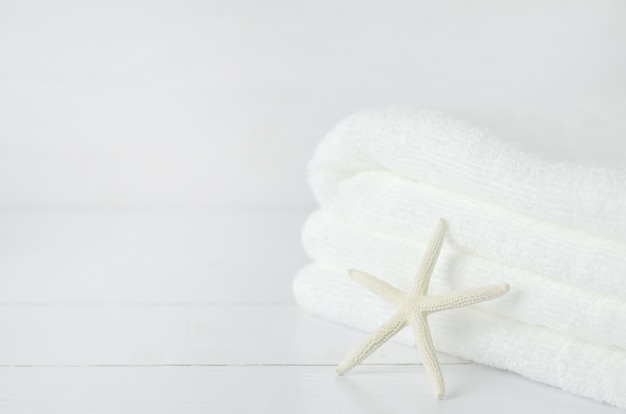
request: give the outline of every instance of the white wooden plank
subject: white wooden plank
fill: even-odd
[[[187,413],[322,413],[326,412],[357,413],[413,412],[426,413],[538,413],[559,412],[571,414],[593,413],[597,414],[620,413],[620,410],[540,384],[529,381],[513,374],[474,365],[448,365],[445,370],[448,393],[443,401],[435,400],[427,378],[421,366],[375,366],[337,378],[329,367],[174,367],[6,368],[0,369],[0,411],[14,414],[27,413]]]
[[[265,211],[177,211],[161,212],[139,211],[80,212],[2,212],[0,218],[0,302],[204,302],[208,301],[253,302],[265,301],[292,302],[291,281],[297,270],[308,261],[300,246],[300,229],[308,211],[271,210]]]
[[[306,315],[293,305],[101,305],[85,306],[63,305],[30,305],[26,306],[0,306],[0,365],[37,365],[204,364],[337,364],[346,353],[364,339],[365,334]],[[368,359],[367,363],[419,363],[417,352],[411,347],[391,343],[385,345]],[[442,355],[443,362],[460,362],[455,358]]]
[[[0,54],[3,58],[0,68],[0,203],[105,203],[219,203],[229,201],[297,204],[310,198],[302,170],[316,142],[339,118],[357,109],[376,105],[537,106],[610,96],[623,97],[626,60],[622,52],[626,31],[619,2],[609,0],[579,3],[568,10],[564,20],[561,2],[541,2],[545,7],[528,7],[523,1],[507,2],[507,7],[493,8],[489,3],[465,4],[392,0],[383,8],[377,0],[345,0],[341,2],[239,1],[163,1],[151,8],[138,1],[108,1],[77,5],[67,0],[1,2]]]

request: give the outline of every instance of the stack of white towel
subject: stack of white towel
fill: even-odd
[[[310,182],[321,209],[311,215],[304,227],[303,244],[314,263],[301,270],[294,281],[295,300],[304,308],[317,315],[370,332],[392,316],[394,308],[348,278],[347,269],[356,268],[380,277],[400,289],[408,290],[435,222],[441,217],[449,223],[446,242],[432,278],[429,293],[439,293],[504,282],[511,284],[511,292],[497,300],[432,315],[429,319],[437,350],[509,371],[626,409],[626,170],[602,164],[602,156],[588,157],[592,162],[555,161],[531,155],[510,142],[514,138],[522,143],[528,132],[506,134],[506,129],[475,127],[443,113],[408,109],[388,109],[358,113],[342,122],[321,142],[309,167]],[[396,339],[412,345],[411,332],[403,331]],[[526,140],[538,149],[536,135]],[[567,153],[567,139],[557,141]],[[553,159],[568,159],[556,152]]]

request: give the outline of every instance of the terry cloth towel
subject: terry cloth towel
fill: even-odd
[[[440,216],[448,222],[448,233],[428,291],[433,294],[503,282],[511,284],[511,290],[503,298],[429,316],[435,344],[440,351],[519,374],[523,376],[626,409],[626,170],[618,166],[621,158],[594,139],[568,141],[572,128],[560,132],[553,126],[536,122],[532,128],[523,128],[524,117],[513,116],[515,123],[468,113],[462,116],[489,127],[479,127],[440,112],[402,109],[364,111],[343,121],[321,142],[309,166],[309,181],[321,208],[309,217],[303,230],[303,244],[313,263],[300,271],[294,280],[296,302],[311,313],[367,331],[372,331],[392,315],[394,308],[354,282],[347,276],[347,269],[356,268],[372,274],[405,291],[409,289],[434,223]],[[396,339],[411,345],[413,341],[409,332],[402,332]],[[591,134],[592,128],[576,129]],[[552,140],[545,144],[547,133]]]

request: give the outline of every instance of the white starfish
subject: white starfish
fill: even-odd
[[[509,289],[509,284],[502,284],[469,289],[447,294],[432,296],[427,296],[428,284],[441,249],[446,227],[444,219],[439,219],[434,234],[426,249],[425,255],[418,269],[413,290],[408,294],[373,276],[358,270],[349,270],[350,276],[365,287],[400,308],[393,317],[374,332],[357,348],[351,353],[337,366],[336,371],[338,375],[342,375],[359,363],[408,324],[412,327],[421,359],[438,399],[442,399],[444,395],[444,382],[440,366],[427,322],[427,316],[431,313],[473,304],[479,302],[496,298],[506,293]]]

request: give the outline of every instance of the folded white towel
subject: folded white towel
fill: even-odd
[[[431,283],[434,293],[505,281],[511,284],[511,293],[497,301],[476,305],[472,311],[459,310],[433,319],[435,342],[440,350],[512,371],[586,396],[626,408],[626,228],[626,172],[621,169],[548,161],[529,155],[492,137],[488,132],[435,112],[400,109],[362,112],[341,123],[321,143],[310,165],[310,182],[322,209],[308,219],[303,236],[305,249],[317,263],[298,274],[294,286],[297,302],[312,312],[368,331],[389,316],[388,306],[348,279],[345,270],[352,267],[371,273],[407,290],[433,223],[441,216],[448,220],[449,234]]]

